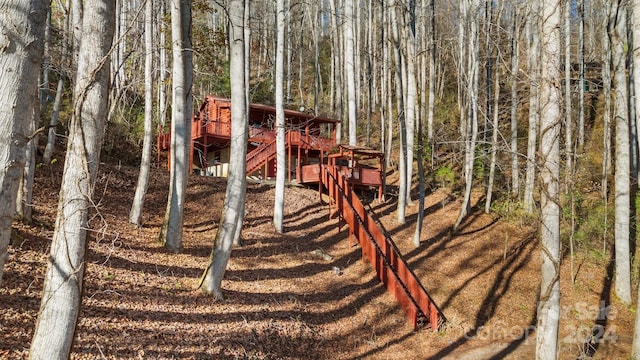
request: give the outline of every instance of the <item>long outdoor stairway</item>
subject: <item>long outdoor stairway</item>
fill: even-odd
[[[332,214],[337,213],[345,220],[350,230],[350,238],[357,239],[362,249],[362,258],[367,260],[376,270],[378,279],[385,284],[386,288],[395,298],[407,314],[415,330],[426,326],[436,331],[446,320],[443,314],[428,294],[416,276],[409,267],[391,238],[383,231],[378,224],[368,213],[361,202],[349,186],[347,178],[337,167],[329,165],[323,165],[321,171],[321,185],[328,189]]]

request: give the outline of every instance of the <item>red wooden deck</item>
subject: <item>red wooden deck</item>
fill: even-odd
[[[336,145],[335,138],[336,125],[341,121],[321,117],[291,110],[285,110],[286,134],[286,146],[288,153],[288,179],[294,174],[297,181],[302,182],[301,173],[302,167],[313,163],[319,163],[323,154]],[[204,169],[208,168],[209,154],[228,148],[231,138],[231,105],[230,100],[213,96],[207,96],[194,114],[191,131],[192,151],[192,165]],[[275,177],[275,107],[258,104],[251,104],[249,111],[247,174],[251,174],[264,168],[266,172],[261,172],[261,177]],[[159,153],[170,149],[170,135],[159,128],[157,141]],[[195,152],[199,155],[194,157]]]

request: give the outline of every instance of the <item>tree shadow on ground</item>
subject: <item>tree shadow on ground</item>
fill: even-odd
[[[602,343],[608,341],[615,341],[615,339],[610,339],[607,328],[608,321],[610,317],[612,288],[614,276],[615,260],[612,254],[606,269],[606,276],[604,277],[603,288],[599,298],[600,302],[598,306],[598,311],[592,328],[589,336],[583,341],[581,348],[583,354],[589,358],[593,357],[597,352]]]
[[[465,332],[465,334],[431,357],[431,359],[438,359],[450,354],[458,348],[480,334],[484,325],[494,316],[498,305],[504,294],[508,292],[515,274],[524,268],[531,259],[533,253],[536,248],[533,241],[533,237],[530,237],[525,245],[517,252],[511,255],[509,259],[501,260],[487,266],[479,271],[470,279],[464,282],[465,284],[484,273],[488,271],[494,266],[501,262],[500,269],[497,274],[475,317],[474,323],[470,329]],[[521,334],[512,340],[511,345],[501,352],[503,357],[516,349],[518,345],[525,341],[532,329],[528,327],[523,329]],[[447,304],[463,289],[459,288],[451,293],[449,299],[444,303]],[[506,335],[511,335],[508,331]],[[536,320],[532,320],[532,325],[535,321]],[[446,308],[445,304],[442,308]]]

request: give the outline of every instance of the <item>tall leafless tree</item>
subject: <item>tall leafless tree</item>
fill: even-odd
[[[539,124],[540,119],[539,112],[539,99],[538,95],[539,79],[539,47],[540,21],[538,9],[540,5],[537,1],[529,3],[529,13],[527,19],[527,35],[530,40],[530,44],[527,57],[529,69],[528,75],[529,91],[529,108],[526,167],[523,204],[526,211],[533,212],[535,206],[534,201],[534,193],[536,173],[536,158]]]
[[[608,32],[611,39],[613,74],[614,99],[615,145],[615,281],[615,292],[621,302],[627,305],[631,304],[630,240],[630,222],[631,218],[630,209],[631,202],[630,165],[631,153],[629,128],[630,124],[628,109],[628,84],[626,63],[627,33],[627,0],[622,0],[611,3],[611,8]]]
[[[557,82],[560,77],[560,23],[562,9],[559,0],[543,0],[540,6],[540,17],[542,21],[540,47],[541,51],[540,70],[541,68],[540,86],[541,121],[540,125],[541,189],[541,222],[540,226],[542,263],[541,268],[541,286],[537,312],[536,351],[536,359],[556,359],[558,355],[558,335],[560,308],[560,215],[559,199],[560,177],[560,147],[559,142],[561,123],[561,90]]]
[[[467,76],[468,81],[467,94],[469,104],[463,137],[465,148],[464,170],[465,188],[460,212],[456,221],[453,226],[456,230],[470,212],[471,192],[473,183],[475,155],[478,132],[478,99],[479,67],[480,63],[479,56],[479,42],[478,38],[479,22],[477,14],[480,7],[480,0],[466,0],[462,4],[464,9],[463,13],[467,15],[463,20],[468,26],[466,33],[468,61]]]
[[[144,36],[145,50],[145,68],[144,72],[145,84],[144,123],[144,133],[142,154],[139,174],[137,184],[129,217],[129,222],[137,226],[141,225],[142,212],[148,187],[149,174],[151,165],[151,154],[153,142],[153,49],[153,25],[154,17],[153,8],[154,0],[146,0],[145,5],[145,32]]]
[[[39,314],[30,351],[30,359],[68,358],[70,352],[80,308],[84,274],[89,210],[91,208],[106,123],[109,83],[109,52],[112,43],[114,24],[114,2],[110,0],[85,0],[78,63],[73,100],[73,113],[69,126],[69,135],[55,228],[45,277]]]
[[[184,207],[189,169],[191,141],[192,87],[193,74],[191,40],[191,0],[173,0],[171,4],[171,22],[173,61],[172,98],[171,144],[170,155],[170,180],[168,200],[164,219],[159,236],[159,240],[168,251],[178,252],[182,250],[182,232]]]
[[[274,216],[273,221],[275,229],[281,234],[283,231],[283,221],[285,181],[286,173],[284,170],[286,169],[285,118],[283,102],[283,84],[284,62],[284,45],[285,15],[284,0],[277,0],[276,7],[276,19],[277,31],[276,50],[275,89],[276,121],[275,125],[276,129],[277,165],[276,182],[274,208]]]
[[[231,253],[231,249],[235,238],[240,236],[237,223],[242,220],[241,210],[246,197],[246,155],[248,124],[245,85],[245,49],[244,26],[248,26],[244,21],[244,10],[246,5],[244,0],[230,0],[228,4],[230,60],[231,84],[231,154],[227,186],[220,225],[214,241],[214,244],[209,263],[203,274],[200,286],[202,291],[220,300],[224,298],[222,293],[221,284]]]
[[[10,242],[11,226],[14,215],[17,193],[25,162],[25,151],[30,136],[27,132],[27,119],[32,119],[34,107],[38,102],[38,76],[42,61],[44,32],[48,2],[40,0],[21,1],[17,0],[0,0],[0,8],[5,10],[0,12],[0,68],[4,69],[0,78],[0,129],[0,166],[0,285],[2,281],[4,265],[8,258],[7,250]],[[9,24],[22,24],[17,26]]]

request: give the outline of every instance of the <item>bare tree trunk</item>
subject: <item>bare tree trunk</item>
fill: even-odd
[[[283,232],[283,220],[286,168],[288,171],[286,162],[285,131],[285,117],[283,103],[283,73],[284,61],[283,57],[284,47],[284,31],[285,17],[284,0],[277,0],[276,5],[277,23],[277,30],[275,76],[276,134],[276,150],[277,154],[276,165],[276,180],[273,223],[276,230],[279,234]]]
[[[98,170],[100,151],[102,145],[106,123],[109,81],[109,50],[113,39],[114,19],[114,2],[110,0],[85,0],[81,43],[79,51],[78,68],[74,93],[74,110],[69,126],[69,136],[55,228],[45,278],[40,309],[30,351],[30,359],[63,359],[69,357],[81,303],[82,283],[85,267],[85,255],[89,210]]]
[[[167,105],[166,85],[167,73],[167,68],[166,39],[166,33],[163,29],[159,29],[158,34],[159,32],[159,68],[158,91],[158,96],[159,124],[161,128],[164,131],[166,121]],[[164,27],[163,19],[166,13],[166,0],[159,0],[160,6],[158,17],[158,26]]]
[[[640,42],[640,0],[632,0],[630,4],[632,33],[633,42],[632,53],[632,58],[634,70],[633,73],[633,85],[636,95],[640,90],[640,46],[638,46],[638,42]],[[636,313],[634,328],[634,333],[632,345],[632,358],[640,358],[640,314]],[[640,99],[638,99],[637,96],[633,99],[633,105],[635,108],[635,114],[640,114]],[[638,289],[637,309],[640,305],[640,286]],[[617,236],[616,238],[616,251],[617,249]],[[584,0],[582,2],[584,5]]]
[[[354,32],[353,24],[354,22],[354,2],[346,0],[344,4],[344,62],[346,79],[347,91],[348,118],[349,132],[349,145],[353,146],[357,145],[357,114],[355,64],[355,57],[354,53],[355,49]]]
[[[561,100],[560,88],[555,84],[560,77],[560,20],[561,8],[559,0],[543,0],[541,11],[542,26],[541,41],[541,71],[540,84],[541,124],[540,128],[541,136],[540,146],[542,167],[540,172],[541,182],[541,212],[542,220],[540,225],[542,262],[541,267],[541,288],[537,312],[536,359],[558,359],[558,334],[560,307],[560,212],[559,204],[560,152],[559,142],[561,122],[560,104]]]
[[[231,78],[231,141],[230,150],[231,154],[228,179],[220,226],[216,235],[210,261],[202,276],[201,285],[201,290],[219,300],[223,300],[221,285],[231,252],[232,245],[239,229],[237,223],[241,218],[242,205],[246,197],[246,154],[248,125],[245,86],[245,79],[243,75],[239,82],[236,76]],[[228,4],[228,11],[230,23],[229,29],[230,59],[230,70],[232,74],[242,74],[245,70],[244,48],[244,25],[244,11],[245,5],[244,0],[230,0]]]
[[[631,305],[630,251],[630,207],[631,203],[630,190],[630,143],[627,88],[626,63],[627,30],[626,21],[627,1],[623,0],[613,5],[614,7],[611,13],[609,33],[611,39],[613,68],[614,94],[615,144],[615,262],[616,266],[615,273],[615,291],[622,304]]]
[[[381,34],[380,39],[380,50],[381,62],[380,66],[381,70],[380,79],[380,90],[381,94],[380,105],[380,149],[384,156],[388,165],[388,159],[386,141],[386,125],[387,119],[391,117],[391,111],[387,107],[387,103],[386,99],[387,89],[388,65],[388,51],[386,50],[388,46],[388,42],[386,38],[387,35],[385,23],[384,3],[380,8],[380,22],[381,26],[380,30]]]
[[[319,50],[319,37],[320,29],[318,25],[319,7],[317,3],[312,3],[310,11],[312,15],[309,20],[310,31],[312,35],[313,48],[314,52],[313,60],[314,68],[314,85],[313,92],[314,96],[313,107],[313,114],[318,114],[319,110],[320,98],[323,95],[321,91],[322,87],[321,76],[321,72],[319,58],[320,57]]]
[[[83,36],[82,32],[83,10],[84,6],[83,4],[83,0],[71,0],[71,23],[72,29],[71,33],[72,39],[71,38],[72,59],[71,63],[73,64],[72,69],[76,68],[78,61],[79,52],[80,40]]]
[[[342,89],[344,85],[343,81],[344,77],[343,57],[344,51],[343,52],[344,43],[341,36],[344,32],[338,24],[338,14],[339,4],[335,4],[337,0],[329,0],[330,10],[330,22],[332,30],[332,48],[334,72],[335,79],[334,82],[335,90],[334,105],[332,109],[334,115],[342,119],[343,113],[343,98]],[[336,143],[341,143],[343,128],[342,124],[336,124]]]
[[[153,140],[153,0],[146,0],[145,7],[145,32],[144,36],[145,48],[145,93],[144,116],[144,130],[143,145],[139,175],[132,205],[129,216],[129,222],[137,226],[141,226],[142,211],[144,206],[144,202],[148,187],[148,181],[151,163],[151,155]]]
[[[402,65],[402,59],[400,38],[398,29],[399,25],[396,10],[396,0],[390,0],[389,5],[390,25],[395,47],[396,79],[396,97],[398,111],[399,133],[400,143],[399,166],[399,187],[397,211],[397,221],[401,224],[405,223],[407,183],[407,150],[406,135],[407,131],[405,119],[404,90],[406,85],[403,81],[403,71],[406,67]]]
[[[3,70],[3,74],[0,78],[0,130],[0,167],[0,284],[1,286],[4,265],[8,258],[7,250],[10,242],[12,220],[14,216],[17,193],[25,162],[25,151],[28,142],[27,123],[24,119],[30,119],[33,115],[33,107],[38,103],[38,77],[43,54],[43,40],[48,1],[30,0],[25,5],[24,0],[0,0],[0,8],[6,9],[0,13],[0,69],[12,69],[12,71]],[[8,24],[23,24],[18,27],[12,27],[11,31],[7,30]]]
[[[602,60],[603,65],[602,68],[603,90],[604,105],[603,118],[603,149],[602,172],[602,195],[606,209],[607,209],[609,190],[609,185],[608,178],[610,174],[611,164],[611,90],[612,81],[611,68],[612,59],[610,38],[608,32],[604,32],[602,36],[603,49]],[[604,216],[603,247],[603,254],[606,254],[608,229],[608,212],[604,211]],[[603,22],[602,26],[606,28],[608,22],[610,7],[608,7],[607,15]]]
[[[461,136],[464,136],[466,127],[466,108],[465,89],[467,89],[470,80],[466,78],[466,64],[465,27],[467,15],[466,13],[467,9],[463,1],[459,1],[460,15],[460,19],[458,22],[458,60],[457,64],[458,76],[456,76],[457,80],[457,100],[458,108],[460,116],[459,130]]]
[[[43,59],[41,67],[41,75],[39,87],[40,113],[41,113],[45,110],[48,99],[49,78],[51,65],[50,49],[51,41],[51,33],[52,23],[51,25],[52,16],[50,6],[47,12],[45,28],[44,32]],[[40,124],[36,124],[36,128],[37,126]]]
[[[244,118],[249,119],[250,92],[250,71],[251,41],[250,15],[250,9],[249,2],[252,0],[245,0],[244,7],[244,14],[243,21],[246,26],[244,26],[243,34],[244,38],[244,62],[244,75],[245,107],[246,113]],[[245,211],[245,202],[243,201],[240,206],[238,218],[236,225],[236,231],[233,240],[233,246],[242,246],[242,240],[241,236]],[[248,119],[247,121],[247,127],[248,125]],[[247,132],[248,134],[248,127]]]
[[[486,195],[488,192],[488,187],[489,161],[486,159],[490,158],[490,147],[488,138],[491,134],[493,130],[490,126],[492,117],[493,109],[492,96],[494,66],[496,66],[493,51],[494,45],[491,39],[493,36],[492,32],[493,30],[492,25],[494,13],[493,5],[497,5],[497,1],[491,0],[483,0],[484,5],[484,18],[485,22],[484,27],[484,38],[485,42],[484,47],[485,54],[484,67],[484,82],[485,84],[484,99],[483,123],[482,138],[479,145],[480,151],[480,155],[476,161],[480,162],[482,168],[483,184]]]
[[[390,48],[392,43],[390,35],[392,25],[388,20],[390,17],[385,0],[381,0],[383,1],[381,12],[383,26],[386,30],[386,37],[382,39],[385,46],[383,46],[383,60],[384,66],[383,75],[383,79],[386,89],[385,94],[390,94],[392,90],[392,80],[391,73],[392,69],[391,62]],[[392,96],[386,95],[382,102],[386,102],[387,118],[387,129],[386,133],[387,137],[385,146],[385,164],[386,168],[391,168],[391,152],[393,145],[393,125],[394,121],[393,110],[393,103]]]
[[[430,38],[429,47],[429,87],[428,91],[429,93],[427,119],[427,137],[430,144],[432,153],[435,149],[433,147],[434,140],[433,127],[433,122],[435,107],[435,84],[436,80],[435,67],[436,58],[435,29],[435,0],[431,0],[429,5],[430,11],[429,17],[430,19],[430,29],[429,34]]]
[[[468,71],[467,77],[469,81],[468,91],[469,107],[468,117],[465,123],[466,127],[463,137],[465,145],[464,176],[465,178],[465,189],[463,197],[461,209],[457,219],[453,227],[455,231],[470,211],[471,192],[473,185],[473,172],[475,157],[475,151],[478,132],[478,105],[479,61],[478,18],[476,15],[480,5],[479,0],[465,0],[464,4],[465,8],[464,13],[470,16],[462,20],[469,22],[469,29],[467,34],[468,40],[468,52],[469,56]]]
[[[407,206],[412,204],[411,192],[413,177],[414,146],[417,99],[416,64],[416,38],[415,1],[409,1],[409,22],[405,25],[407,57],[406,58],[406,74],[407,78],[406,89],[407,96],[405,105],[406,133],[407,144],[406,145],[406,164],[407,168],[406,173],[407,179],[406,202]]]
[[[584,149],[584,145],[585,137],[584,133],[585,123],[585,111],[584,107],[585,89],[585,50],[584,37],[585,15],[585,11],[584,0],[578,0],[579,5],[579,9],[578,13],[579,17],[579,34],[578,38],[579,44],[578,50],[579,64],[579,80],[578,103],[578,150],[582,153]]]
[[[116,48],[114,53],[117,61],[113,63],[114,67],[113,69],[114,81],[113,85],[116,89],[115,94],[121,93],[125,86],[126,80],[126,71],[125,67],[126,63],[126,51],[127,45],[126,36],[127,32],[128,11],[127,0],[115,0],[117,5],[117,18],[116,16],[117,36],[118,41],[116,44]]]
[[[291,97],[292,72],[291,70],[292,52],[292,40],[291,21],[288,21],[286,25],[287,25],[287,80],[286,99],[286,103],[288,103],[292,100]],[[286,8],[289,13],[291,10],[291,0],[287,0]],[[335,15],[332,18],[332,26],[335,25]],[[332,33],[336,34],[334,33],[338,30],[333,28]],[[332,52],[336,51],[332,45]]]
[[[36,154],[39,138],[39,134],[36,133],[36,126],[40,119],[40,110],[41,106],[39,102],[35,102],[33,106],[32,115],[28,122],[26,134],[30,139],[27,143],[25,149],[25,162],[23,172],[18,190],[16,202],[16,213],[23,223],[27,224],[31,224],[32,220],[32,207],[33,187],[36,164]]]
[[[391,167],[391,158],[393,146],[394,123],[393,108],[393,96],[387,96],[387,114],[388,112],[387,121],[387,136],[385,150],[386,167],[389,168]],[[386,75],[385,74],[387,85],[387,91],[391,93],[392,87],[392,78],[391,73],[392,69],[390,65],[388,68]],[[391,50],[388,45],[385,49],[387,53],[387,58],[390,62],[390,55],[389,53]],[[390,44],[390,41],[386,42]],[[401,114],[398,114],[399,117]]]
[[[513,195],[518,195],[520,186],[519,165],[518,138],[518,118],[517,114],[518,102],[519,51],[519,32],[520,28],[519,21],[519,9],[517,5],[514,5],[513,17],[514,15],[511,43],[511,115],[511,132],[510,136],[511,156],[511,191]]]
[[[565,61],[564,76],[565,74],[565,149],[565,183],[566,189],[568,192],[570,182],[572,182],[573,166],[573,141],[572,102],[571,79],[571,2],[566,0],[563,11],[564,19],[564,39]]]
[[[534,209],[534,195],[536,164],[536,153],[539,121],[539,101],[538,96],[539,66],[538,62],[539,54],[539,31],[540,23],[538,11],[539,4],[535,2],[530,3],[530,13],[528,19],[528,30],[529,34],[532,39],[528,55],[530,84],[529,119],[526,172],[525,179],[524,200],[523,200],[525,211],[532,213]]]
[[[66,76],[66,71],[58,74],[58,79],[56,93],[54,100],[51,118],[48,131],[47,141],[43,155],[43,160],[44,164],[50,164],[53,153],[55,147],[56,133],[55,129],[58,123],[59,115],[64,87],[64,80]],[[64,68],[67,64],[67,60],[69,49],[69,37],[73,38],[71,23],[72,19],[71,12],[71,1],[67,1],[65,10],[66,16],[64,21],[65,23],[62,38],[61,66]]]
[[[496,68],[494,72],[494,84],[493,111],[492,116],[493,116],[491,128],[492,128],[492,133],[489,172],[485,205],[485,212],[489,213],[491,207],[497,162],[497,158],[499,134],[499,116],[500,94],[500,72],[498,67],[501,62],[501,56],[500,47],[496,45]],[[499,8],[496,14],[496,23],[499,23],[502,11],[503,3],[501,0],[498,4]],[[500,38],[500,27],[496,25],[496,38]]]
[[[375,89],[374,84],[374,73],[373,68],[374,60],[373,58],[374,54],[373,34],[375,30],[374,26],[373,5],[373,0],[369,0],[368,3],[367,23],[366,32],[367,32],[366,41],[367,50],[366,63],[367,102],[367,117],[366,140],[366,146],[371,147],[371,134],[373,110],[374,94]]]
[[[182,252],[182,233],[185,197],[190,165],[191,131],[191,115],[192,111],[191,90],[192,86],[191,41],[191,0],[181,0],[171,2],[172,52],[173,50],[172,111],[170,161],[170,182],[167,206],[163,223],[159,235],[159,239],[166,249],[173,252]]]

